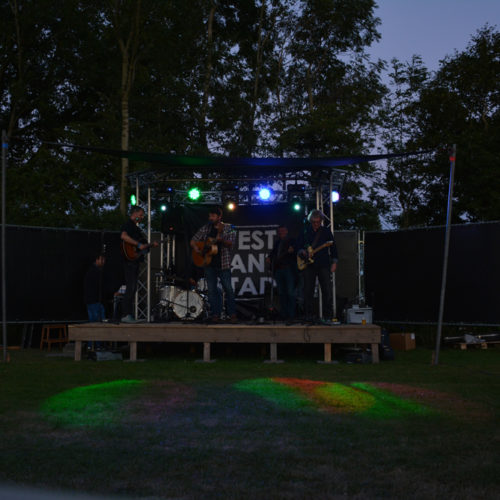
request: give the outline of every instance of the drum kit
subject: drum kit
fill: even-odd
[[[205,278],[202,278],[188,289],[179,285],[183,281],[172,277],[171,279],[163,280],[157,280],[158,303],[155,308],[158,318],[164,320],[170,320],[176,318],[183,321],[208,319],[208,288]]]

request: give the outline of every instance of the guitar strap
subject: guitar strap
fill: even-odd
[[[311,246],[314,250],[315,249],[319,238],[322,231],[323,230],[323,226],[320,226],[316,234],[312,243],[311,242]]]

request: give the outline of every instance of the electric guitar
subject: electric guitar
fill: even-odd
[[[333,241],[329,241],[325,243],[314,249],[310,246],[305,249],[307,254],[306,258],[303,258],[297,255],[297,268],[301,271],[314,262],[313,256],[318,252],[323,249],[332,246],[334,242]]]

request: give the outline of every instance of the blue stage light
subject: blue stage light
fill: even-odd
[[[269,188],[261,188],[258,193],[259,198],[263,201],[267,201],[270,199],[272,192]]]
[[[335,191],[332,191],[331,196],[332,202],[335,203],[339,201],[340,197],[340,196],[339,192]]]

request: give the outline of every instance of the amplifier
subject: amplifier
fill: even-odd
[[[372,323],[373,317],[373,313],[372,308],[368,307],[361,308],[357,306],[353,306],[353,307],[346,310],[346,323],[351,324],[361,324],[365,323],[368,324]]]

